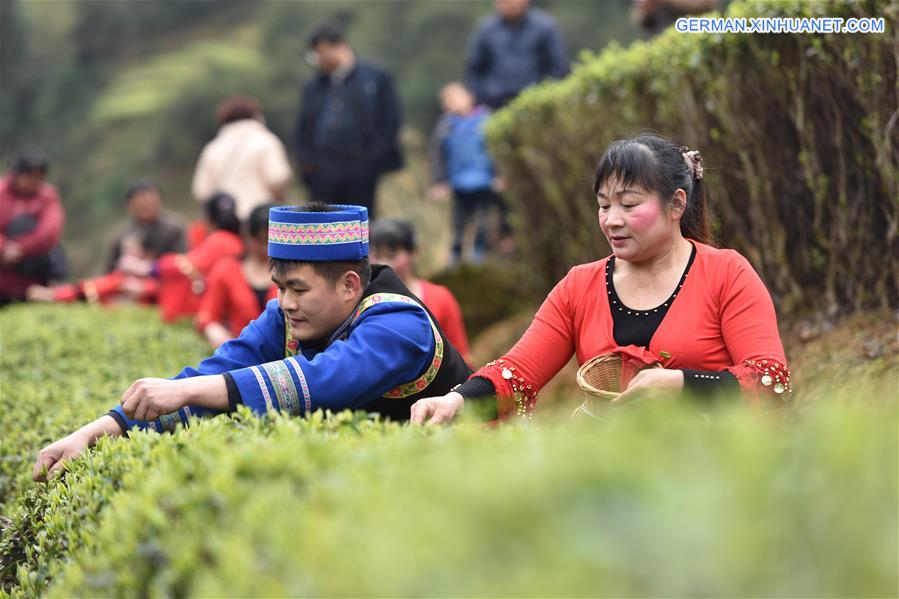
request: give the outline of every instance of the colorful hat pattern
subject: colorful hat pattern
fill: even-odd
[[[352,205],[331,205],[332,212],[309,211],[303,206],[286,206],[270,208],[269,215],[268,253],[271,258],[301,261],[328,261],[359,260],[368,256],[369,236],[368,215],[366,207]]]

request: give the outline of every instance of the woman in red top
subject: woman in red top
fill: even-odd
[[[789,374],[771,296],[747,260],[735,251],[718,249],[709,245],[710,233],[700,154],[658,135],[646,134],[613,143],[602,159],[594,177],[599,226],[612,248],[612,255],[597,262],[575,266],[551,292],[522,339],[502,358],[483,367],[457,390],[441,397],[423,399],[412,406],[412,422],[449,422],[461,409],[465,399],[496,395],[499,416],[530,413],[536,401],[536,393],[575,354],[580,364],[596,355],[620,351],[630,363],[659,363],[664,367],[640,370],[615,402],[618,406],[656,391],[680,392],[685,389],[698,393],[731,389],[741,391],[755,405],[766,399],[779,406],[790,394]]]
[[[230,257],[237,258],[243,254],[244,246],[239,234],[240,223],[235,214],[236,203],[233,197],[223,192],[212,196],[204,205],[205,217],[209,224],[209,233],[198,246],[183,254],[164,254],[154,261],[125,256],[119,263],[119,268],[127,274],[138,276],[152,276],[158,279],[158,300],[163,320],[170,322],[184,316],[194,316],[206,285],[204,279],[219,260]]]
[[[246,254],[242,261],[232,257],[222,259],[212,269],[206,279],[206,290],[200,301],[195,320],[198,329],[215,349],[227,340],[237,337],[246,325],[263,311],[267,302],[277,297],[277,288],[272,282],[270,274],[267,244],[268,238],[268,214],[273,204],[257,206],[251,213],[247,222]]]

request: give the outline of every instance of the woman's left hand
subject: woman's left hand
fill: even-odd
[[[684,383],[683,372],[679,370],[659,368],[647,368],[639,372],[630,382],[626,390],[610,403],[614,407],[628,405],[636,401],[648,398],[668,398],[675,397],[683,388]]]

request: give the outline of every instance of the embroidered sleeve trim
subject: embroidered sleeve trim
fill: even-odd
[[[294,416],[300,416],[300,411],[299,400],[297,390],[289,371],[286,365],[282,362],[278,361],[261,365],[272,382],[274,387],[279,411]]]
[[[293,370],[300,383],[303,394],[304,404],[305,409],[303,413],[307,414],[311,413],[312,407],[311,396],[305,376],[300,365],[294,357],[288,357],[285,361]]]
[[[261,371],[258,366],[249,367],[254,374],[259,385],[268,411],[274,409],[272,399]]]

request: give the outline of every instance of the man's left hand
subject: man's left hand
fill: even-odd
[[[188,404],[188,398],[184,383],[188,379],[180,380],[173,380],[158,378],[142,378],[134,382],[123,395],[120,402],[128,418],[144,421],[156,420],[161,415],[172,413]]]
[[[676,397],[683,388],[684,382],[682,370],[658,368],[647,368],[639,372],[630,382],[626,390],[615,399],[610,402],[613,407],[617,407],[631,404],[635,402],[650,398],[666,399]]]

